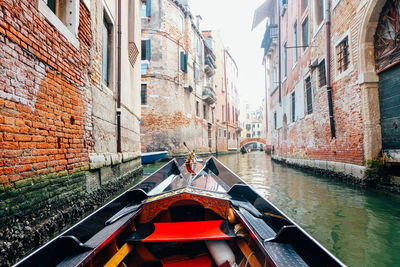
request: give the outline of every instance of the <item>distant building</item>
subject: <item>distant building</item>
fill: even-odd
[[[215,103],[217,99],[215,92],[215,57],[211,41],[204,39],[200,31],[200,17],[193,18],[186,1],[162,0],[143,3],[142,22],[142,112],[141,138],[142,151],[148,151],[167,150],[174,153],[187,151],[183,144],[185,141],[190,148],[199,151],[215,151],[216,147],[215,134]]]
[[[400,94],[397,83],[391,81],[400,74],[399,55],[400,47],[394,36],[398,33],[399,16],[392,17],[392,12],[399,9],[399,1],[385,0],[351,1],[347,0],[335,1],[305,1],[280,1],[268,0],[255,12],[254,26],[267,17],[265,36],[262,43],[265,53],[264,63],[266,64],[271,136],[275,158],[313,167],[325,169],[362,179],[367,177],[366,169],[384,163],[385,167],[396,166],[400,161],[400,133],[399,122],[400,106],[394,103],[400,103]]]
[[[241,128],[239,126],[239,115],[238,82],[238,68],[236,63],[234,59],[227,49],[225,52],[225,58],[224,62],[225,68],[224,67],[225,72],[226,106],[226,114],[225,112],[226,119],[226,123],[228,150],[239,149]]]

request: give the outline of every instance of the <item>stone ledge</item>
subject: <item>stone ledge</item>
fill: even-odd
[[[140,157],[140,153],[136,152],[124,152],[122,153],[90,153],[89,156],[89,170],[93,171],[94,170],[101,169],[102,167],[113,166],[111,165],[116,165],[138,159]]]
[[[356,180],[362,180],[366,179],[366,167],[364,166],[357,165],[340,162],[327,161],[321,160],[307,160],[303,159],[287,158],[279,156],[271,155],[272,159],[274,160],[283,162],[287,164],[292,165],[319,170],[326,171],[338,174],[342,176],[347,176],[352,177]]]

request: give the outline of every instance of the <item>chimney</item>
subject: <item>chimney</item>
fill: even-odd
[[[202,20],[202,17],[199,15],[197,15],[196,18],[196,26],[197,28],[201,33],[200,24]]]

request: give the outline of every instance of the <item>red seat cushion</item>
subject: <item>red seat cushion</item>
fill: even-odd
[[[147,237],[142,240],[142,242],[157,242],[180,241],[210,240],[219,239],[227,239],[231,238],[225,233],[221,230],[221,224],[225,221],[221,220],[215,220],[211,221],[206,221],[184,222],[155,223],[154,224],[155,228],[153,233],[152,233]]]
[[[192,259],[179,261],[171,263],[163,263],[163,266],[166,267],[188,267],[186,266],[194,267],[198,267],[211,266],[212,262],[211,258],[207,255],[205,255]]]

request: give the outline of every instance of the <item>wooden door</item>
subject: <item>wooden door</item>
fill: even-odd
[[[379,95],[381,116],[382,138],[382,146],[384,150],[396,149],[400,149],[400,63],[384,71],[379,74]]]

